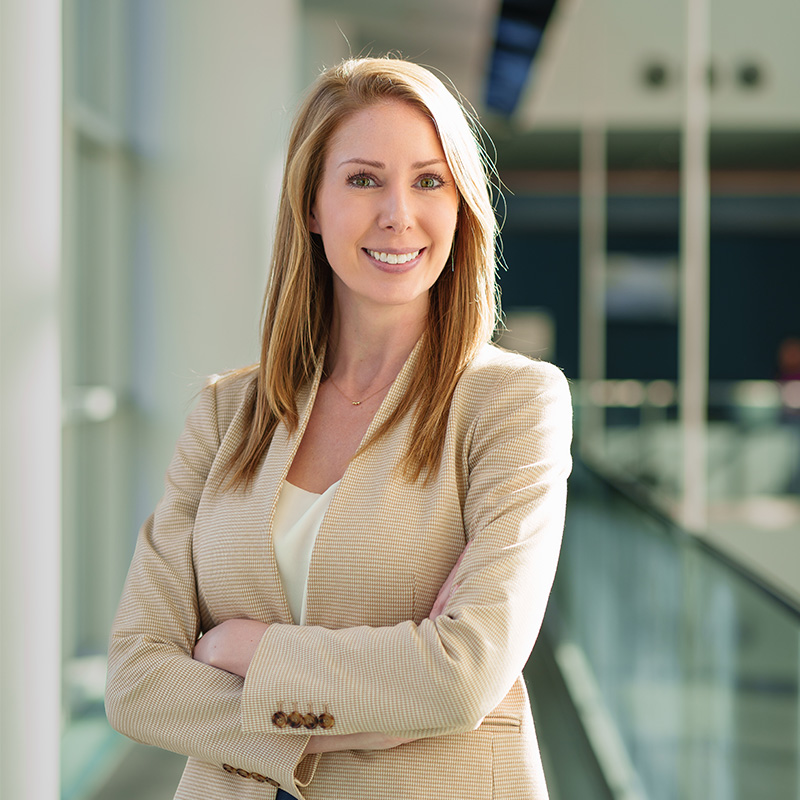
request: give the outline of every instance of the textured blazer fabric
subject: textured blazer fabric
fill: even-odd
[[[566,482],[570,467],[571,408],[567,381],[556,367],[486,346],[462,375],[454,395],[440,470],[428,483],[405,481],[399,466],[411,432],[408,418],[350,463],[327,512],[313,550],[308,581],[307,625],[294,625],[278,573],[271,538],[277,496],[304,431],[320,379],[319,373],[299,396],[300,426],[293,434],[280,425],[249,491],[223,492],[215,488],[243,433],[244,412],[254,390],[252,373],[211,380],[188,419],[167,474],[165,495],[141,531],[111,637],[106,711],[113,726],[133,739],[189,756],[177,799],[274,798],[278,786],[304,800],[348,800],[458,798],[465,800],[539,800],[547,795],[522,672],[539,630],[556,568],[564,519]],[[244,679],[192,660],[191,652],[200,632],[240,616],[270,623]],[[310,735],[379,731],[418,740],[384,751],[351,751],[302,757]],[[409,384],[419,349],[410,356],[370,426],[367,436],[388,416]],[[467,542],[471,544],[456,576],[457,587],[441,617],[427,619],[437,593]],[[325,721],[330,727],[283,724],[294,713]]]

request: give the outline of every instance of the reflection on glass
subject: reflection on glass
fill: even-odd
[[[584,711],[602,719],[621,738],[621,752],[606,755],[609,770],[630,770],[631,790],[650,800],[733,800],[757,797],[794,798],[800,783],[798,677],[800,642],[800,613],[751,582],[698,542],[614,489],[578,463],[573,477],[562,559],[546,627],[555,651],[566,663],[572,691],[584,697]],[[569,669],[576,651],[584,661],[583,670]]]

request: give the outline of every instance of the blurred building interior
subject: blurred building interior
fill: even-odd
[[[575,462],[561,563],[542,636],[526,669],[553,800],[673,800],[800,799],[800,48],[800,4],[792,0],[313,0],[63,0],[1,0],[0,367],[2,485],[0,795],[35,800],[145,800],[172,796],[183,758],[131,743],[109,729],[103,710],[106,640],[139,527],[161,495],[162,477],[187,410],[207,375],[257,360],[258,328],[286,137],[295,104],[319,70],[351,54],[399,54],[446,74],[475,108],[494,146],[501,181],[503,346],[559,364],[571,380],[576,418]]]

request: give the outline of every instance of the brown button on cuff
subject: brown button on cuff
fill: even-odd
[[[319,715],[318,719],[318,723],[321,728],[325,729],[329,729],[333,727],[335,723],[334,717],[325,711],[323,714]]]
[[[260,783],[268,783],[276,788],[280,788],[280,783],[271,778],[254,772],[252,773],[240,768],[238,769],[228,764],[223,764],[222,766],[224,770],[230,774],[237,775],[243,778],[250,778]]]
[[[312,713],[309,713],[303,716],[303,723],[305,727],[310,730],[314,729],[318,726],[319,722],[317,716]]]
[[[272,723],[279,728],[285,727],[287,723],[287,715],[283,711],[279,711],[274,713],[272,717]]]
[[[287,718],[288,723],[291,727],[295,729],[301,727],[304,723],[304,718],[297,711],[293,711]]]

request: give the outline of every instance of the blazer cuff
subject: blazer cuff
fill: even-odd
[[[286,791],[300,800],[304,800],[301,790],[309,785],[313,778],[320,758],[319,754],[303,755],[310,737],[308,734],[295,736],[269,737],[269,745],[264,760],[268,765],[269,773],[261,773],[267,782]],[[236,770],[237,765],[223,765],[226,771]],[[254,777],[252,771],[250,777]]]
[[[253,694],[253,680],[248,680],[246,675],[241,698],[242,731],[248,733],[269,731],[273,733],[286,732],[294,735],[270,736],[271,747],[276,748],[272,751],[271,767],[277,773],[271,777],[285,790],[300,800],[304,800],[301,790],[311,784],[322,754],[303,755],[310,737],[304,728],[296,731],[288,727],[284,731],[280,731],[270,722],[275,709],[265,708]],[[259,668],[257,662],[268,659],[269,649],[263,646],[265,635],[248,669],[248,675],[252,676],[258,673]],[[287,709],[288,715],[293,709]]]
[[[297,635],[308,637],[310,629],[304,626],[273,623],[268,628],[257,647],[247,670],[241,696],[241,725],[244,732],[250,734],[273,733],[280,739],[306,739],[310,731],[314,735],[340,732],[322,723],[322,714],[335,713],[323,704],[309,702],[309,695],[296,696],[283,694],[275,689],[276,673],[288,676],[285,665],[293,663],[291,648]],[[289,718],[295,712],[302,716],[309,714],[316,716],[316,724],[310,730],[300,719],[295,726]]]
[[[280,764],[280,772],[286,772],[277,778],[282,788],[300,800],[304,800],[301,790],[309,786],[314,776],[322,754],[316,754],[302,755],[310,738],[309,734],[291,737],[280,737],[281,743],[291,743],[292,747],[286,758],[285,767],[283,763]]]
[[[295,794],[299,798],[303,797],[299,792],[299,788],[306,788],[311,782],[314,776],[321,757],[320,753],[306,755],[299,761],[294,772]],[[306,743],[310,737],[297,737]]]

